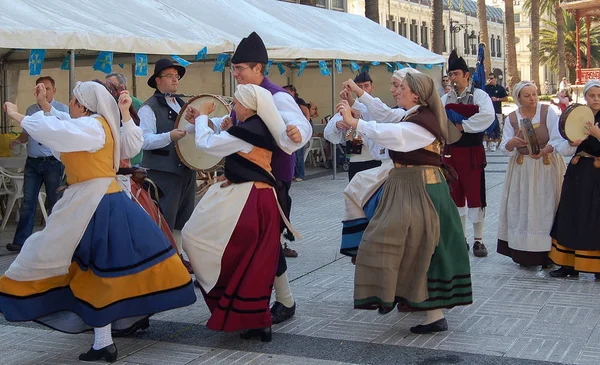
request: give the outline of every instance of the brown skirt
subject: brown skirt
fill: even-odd
[[[398,296],[412,302],[422,302],[428,299],[427,274],[431,259],[440,238],[440,224],[437,212],[426,190],[426,182],[424,178],[432,167],[411,167],[409,168],[394,168],[385,183],[379,205],[365,232],[357,255],[355,275],[354,298],[360,300],[375,297],[380,299],[383,303],[392,305]]]

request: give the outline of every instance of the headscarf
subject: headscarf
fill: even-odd
[[[119,99],[121,92],[127,90],[125,85],[112,83],[105,80],[100,80],[96,79],[92,81],[102,84],[106,88],[116,101],[118,106]],[[132,120],[138,127],[140,124],[140,118],[132,103],[129,108],[129,112]],[[121,114],[121,119],[123,119],[122,116]],[[122,121],[125,122],[127,121]]]
[[[410,83],[416,85],[415,90],[411,89],[411,91],[419,97],[421,103],[429,108],[435,116],[439,124],[441,134],[446,144],[453,144],[461,138],[461,133],[453,125],[451,126],[446,114],[444,106],[442,105],[441,98],[434,86],[433,80],[428,76],[419,72],[408,72],[405,77],[407,80],[414,81]]]
[[[591,88],[596,87],[600,87],[600,80],[594,79],[592,79],[587,81],[584,87],[583,93],[585,97],[585,95]]]
[[[537,89],[536,85],[533,82],[529,81],[520,81],[520,82],[513,86],[513,100],[517,105],[519,107],[522,105],[519,101],[519,95],[523,88],[525,87],[532,86]]]
[[[96,82],[90,81],[85,82],[78,82],[73,90],[73,94],[80,104],[87,108],[87,109],[104,117],[110,127],[114,142],[114,152],[113,167],[116,172],[119,168],[120,156],[120,113],[117,104],[115,100],[104,86]]]
[[[275,105],[272,94],[266,89],[254,84],[245,84],[243,85],[238,85],[237,89],[234,95],[237,101],[247,108],[256,111],[257,115],[261,118],[274,138],[278,146],[285,152],[290,154],[294,151],[282,145],[282,141],[286,133],[286,126],[280,114]]]
[[[402,69],[394,71],[392,77],[397,79],[401,81],[405,79],[406,75],[409,73],[421,73],[421,72],[413,68],[409,68],[407,67]]]

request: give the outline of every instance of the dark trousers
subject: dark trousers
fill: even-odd
[[[62,163],[53,157],[35,158],[27,157],[24,171],[23,200],[19,211],[20,217],[15,235],[13,239],[14,244],[22,245],[32,233],[35,223],[36,209],[38,201],[38,195],[43,183],[46,191],[47,203],[46,209],[49,212],[62,194],[56,192],[61,184],[64,171],[64,167]]]
[[[152,170],[148,170],[148,176],[161,190],[164,195],[159,200],[159,206],[166,221],[171,230],[181,230],[192,214],[195,206],[196,180],[196,172],[193,170],[187,170],[181,175],[164,171]]]
[[[378,160],[369,160],[371,161],[354,162],[350,162],[349,165],[348,176],[350,182],[354,176],[358,172],[377,167],[381,166],[382,162]]]
[[[291,181],[276,181],[276,192],[279,204],[285,216],[289,222],[290,218],[292,200],[289,194],[289,192],[291,185]],[[280,276],[287,271],[287,265],[285,256],[282,249],[280,251],[276,276]],[[280,218],[280,234],[285,230],[286,226],[284,221]],[[294,237],[291,232],[287,232],[285,236],[288,240],[293,241]]]

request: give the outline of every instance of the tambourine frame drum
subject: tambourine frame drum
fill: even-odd
[[[224,162],[224,158],[216,157],[197,149],[195,143],[195,134],[188,134],[184,137],[174,143],[179,159],[188,167],[194,170],[209,173],[223,166]],[[190,105],[197,109],[201,103],[206,102],[214,101],[216,106],[215,111],[208,117],[220,117],[227,115],[231,112],[231,103],[223,96],[208,94],[200,94],[190,99],[183,105],[174,125],[176,129],[185,129],[189,123],[185,118],[185,113]]]
[[[583,140],[587,138],[585,126],[588,121],[594,123],[594,115],[591,109],[587,105],[577,104],[578,103],[569,105],[561,115],[559,121],[559,132],[563,138],[571,142],[574,142],[578,140]]]
[[[521,127],[524,139],[527,141],[528,145],[527,147],[531,155],[537,155],[541,153],[540,148],[536,133],[535,134],[535,129],[532,123],[531,119],[525,118],[521,120]]]

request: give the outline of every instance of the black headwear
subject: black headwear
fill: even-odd
[[[173,63],[170,59],[161,59],[156,62],[153,75],[148,79],[147,84],[152,88],[156,89],[156,77],[159,76],[162,71],[168,68],[174,68],[177,70],[178,74],[182,79],[185,74],[186,70],[183,66]]]
[[[456,50],[452,50],[451,54],[449,55],[448,64],[448,72],[456,70],[461,70],[466,73],[466,72],[470,72],[467,64],[463,58],[458,56]]]
[[[252,32],[248,37],[242,39],[237,47],[235,52],[231,60],[232,64],[255,62],[264,64],[268,64],[268,56],[266,48],[261,38],[256,32]]]
[[[368,72],[365,71],[360,73],[354,78],[354,82],[357,83],[369,82],[373,82]]]

